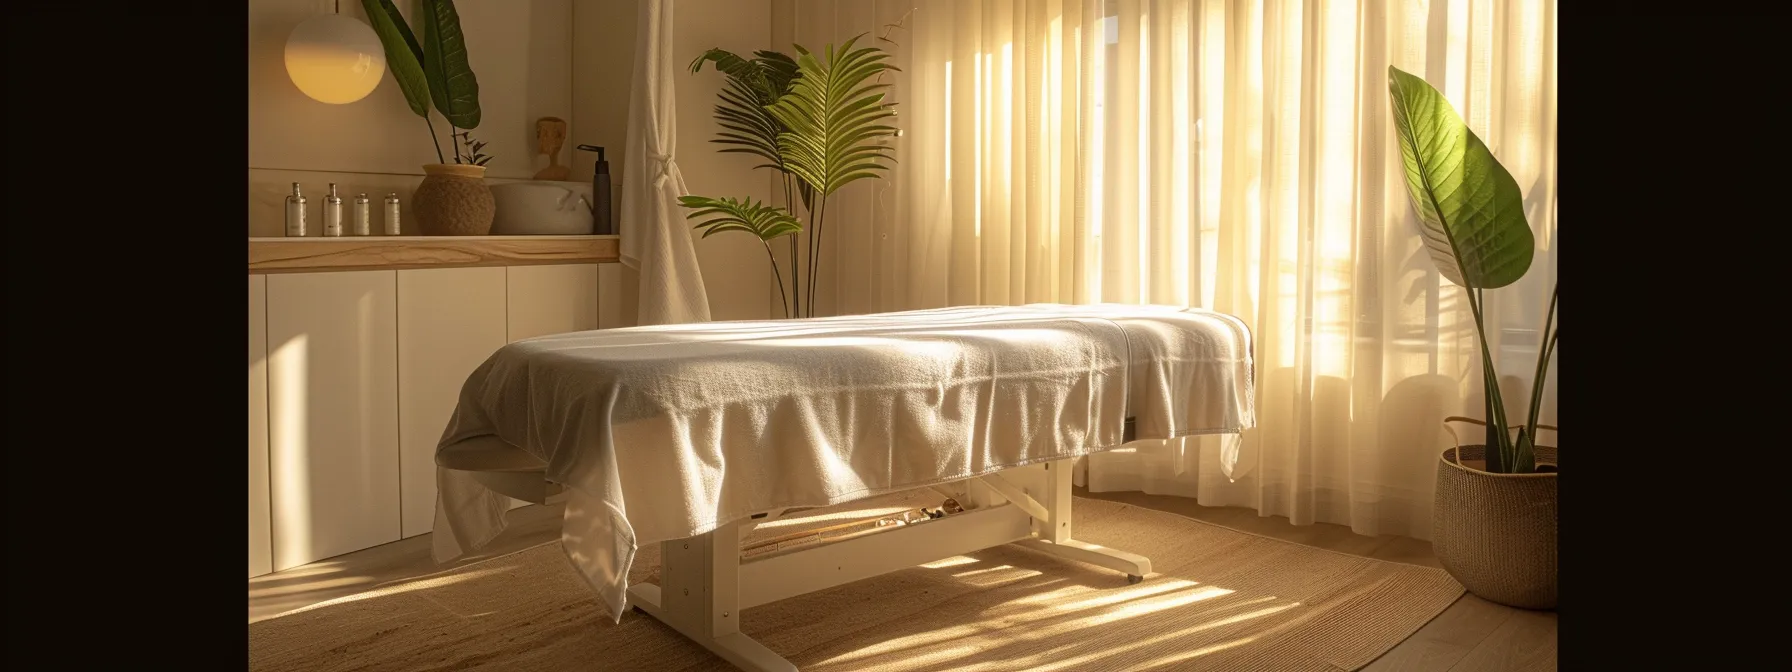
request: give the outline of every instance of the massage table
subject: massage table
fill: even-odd
[[[1230,476],[1239,433],[1254,424],[1251,343],[1247,326],[1232,316],[1205,310],[1130,305],[966,307],[842,317],[652,326],[580,332],[521,340],[499,349],[468,377],[439,445],[433,556],[444,562],[478,549],[502,532],[511,497],[539,503],[563,498],[562,548],[615,621],[632,605],[746,671],[796,670],[790,662],[740,632],[740,613],[754,606],[1008,543],[1122,572],[1135,583],[1152,572],[1149,558],[1076,540],[1071,524],[1072,465],[1077,458],[1134,442],[1214,433],[1233,435],[1220,460]],[[743,559],[740,542],[754,527],[809,509],[928,487],[939,492],[953,512]],[[661,545],[661,581],[628,585],[628,571],[641,544]]]

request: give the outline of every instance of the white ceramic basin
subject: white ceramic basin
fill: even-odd
[[[572,182],[522,181],[490,185],[496,210],[490,235],[591,235],[595,229],[590,203],[590,185]]]

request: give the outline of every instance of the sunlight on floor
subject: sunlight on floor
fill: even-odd
[[[971,564],[979,562],[976,558],[961,555],[924,564],[919,566],[928,569],[940,569]]]
[[[256,587],[252,584],[248,594],[251,599],[272,597],[367,584],[371,583],[373,577],[365,575],[354,575],[328,579],[311,581],[289,581],[279,585]],[[289,576],[281,576],[278,578],[293,578]]]
[[[415,580],[384,588],[379,591],[370,591],[345,597],[325,604],[340,604],[358,601],[372,597],[386,597],[423,590],[435,589],[458,583],[466,583],[480,578],[506,573],[503,569],[463,570],[425,580]]]

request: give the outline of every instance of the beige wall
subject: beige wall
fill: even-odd
[[[712,141],[720,130],[712,114],[724,79],[707,66],[702,74],[690,74],[686,66],[707,49],[719,47],[744,55],[771,47],[771,16],[769,0],[676,0],[674,62],[677,68],[678,164],[691,194],[771,200],[771,183],[768,170],[752,170],[761,161],[747,154],[715,152]],[[752,236],[735,232],[698,240],[697,247],[714,319],[761,319],[780,314],[764,247]]]
[[[560,163],[573,167],[572,180],[589,185],[595,155],[572,150],[578,143],[606,146],[617,196],[612,208],[620,208],[622,146],[626,140],[637,4],[634,0],[457,0],[470,58],[481,87],[482,123],[473,135],[488,142],[489,176],[495,180],[528,179],[546,160],[533,154],[533,120],[544,115],[567,119],[571,133]],[[336,182],[345,198],[364,191],[376,201],[395,190],[409,211],[409,195],[421,178],[421,165],[437,160],[423,120],[411,113],[389,72],[369,97],[346,106],[311,101],[294,87],[283,68],[283,46],[291,29],[310,15],[331,11],[331,0],[250,0],[249,5],[249,236],[281,236],[282,198],[295,180],[314,198],[321,197],[327,183]],[[770,199],[770,178],[747,156],[714,152],[712,109],[723,80],[711,71],[692,76],[685,67],[702,51],[719,46],[742,54],[772,46],[772,0],[676,0],[674,58],[677,82],[678,163],[693,194]],[[777,301],[762,247],[737,233],[696,242],[714,319],[753,319],[771,316]],[[366,21],[360,0],[342,0],[341,13]],[[408,17],[416,0],[396,0]],[[445,144],[446,132],[439,115],[432,115]]]

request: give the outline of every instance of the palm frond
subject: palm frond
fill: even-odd
[[[789,92],[800,71],[797,61],[782,53],[766,50],[756,51],[751,59],[722,49],[710,49],[697,57],[689,67],[693,73],[701,72],[704,63],[712,63],[727,78],[713,116],[725,131],[711,142],[727,146],[719,151],[754,154],[768,162],[756,167],[770,167],[788,175],[784,157],[779,152],[778,136],[789,129],[766,109]]]
[[[738,231],[753,234],[763,242],[799,232],[802,228],[798,220],[782,207],[771,206],[749,199],[743,201],[730,198],[714,198],[687,195],[679,198],[680,206],[693,210],[686,219],[711,218],[696,224],[697,228],[704,230],[703,238],[726,231]]]
[[[769,50],[755,51],[758,61],[764,70],[767,92],[773,94],[763,103],[768,105],[789,91],[792,83],[799,75],[800,69],[795,60],[783,53]]]
[[[798,45],[796,63],[799,72],[788,94],[782,96],[767,109],[786,129],[776,137],[777,147],[790,171],[815,188],[815,193],[824,198],[855,180],[876,176],[876,171],[887,170],[886,162],[894,160],[891,147],[878,140],[896,135],[896,128],[880,122],[895,115],[893,104],[885,103],[883,89],[889,85],[872,81],[879,73],[898,69],[886,61],[890,54],[872,47],[853,48],[860,34],[837,47],[828,47],[821,58]]]

